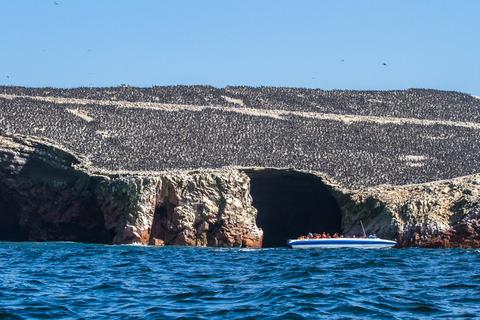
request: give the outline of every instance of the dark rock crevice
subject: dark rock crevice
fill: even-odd
[[[37,148],[23,154],[14,161],[14,157],[4,157],[10,161],[1,162],[0,171],[0,240],[21,241],[71,241],[95,243],[111,243],[113,238],[113,231],[106,228],[104,215],[99,204],[94,191],[98,182],[97,179],[74,167],[78,162],[74,156],[60,150],[43,145],[43,149]]]
[[[321,178],[312,174],[291,170],[262,169],[258,170],[244,170],[251,180],[251,195],[253,199],[253,206],[258,210],[257,217],[257,225],[263,229],[263,247],[279,247],[286,246],[287,239],[297,237],[308,232],[319,233],[325,232],[332,233],[341,233],[341,221],[342,217],[341,210],[335,198],[326,184],[322,182]]]
[[[20,224],[20,211],[18,203],[14,200],[12,195],[6,188],[4,184],[0,184],[0,241],[24,241],[28,240],[28,235],[25,229]]]
[[[42,183],[29,184],[20,182],[19,187],[28,186],[29,189],[22,189],[8,188],[4,185],[0,185],[0,241],[72,241],[94,243],[112,243],[113,233],[105,228],[104,216],[95,198],[89,193],[79,196],[74,195],[71,189],[62,191],[53,189]]]
[[[65,205],[57,209],[52,207],[54,215],[44,215],[38,216],[38,225],[36,225],[34,231],[40,231],[40,233],[30,232],[30,238],[34,240],[63,241],[70,241],[92,243],[103,243],[105,244],[112,243],[114,235],[113,230],[108,230],[105,226],[104,216],[98,203],[91,192],[77,198],[73,196],[69,199],[65,201]]]
[[[149,244],[153,245],[160,241],[165,244],[174,244],[179,232],[176,227],[171,221],[175,206],[167,201],[155,209],[150,234]]]

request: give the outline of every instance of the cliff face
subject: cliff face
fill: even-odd
[[[464,94],[431,90],[379,91],[330,91],[288,88],[233,88],[217,89],[209,87],[101,88],[60,89],[48,88],[43,89],[0,87],[0,129],[8,133],[45,138],[80,155],[87,157],[93,166],[106,170],[145,171],[194,170],[201,168],[217,169],[234,165],[246,168],[293,168],[304,171],[322,172],[350,188],[361,188],[388,184],[401,185],[449,179],[479,173],[480,169],[478,136],[480,129],[480,100]]]
[[[352,190],[346,189],[320,173],[278,169],[230,169],[164,172],[143,172],[121,174],[96,170],[89,167],[88,161],[45,141],[23,136],[0,135],[0,240],[77,241],[105,243],[131,243],[238,247],[262,247],[263,229],[269,246],[279,245],[289,238],[311,231],[333,231],[348,234],[361,234],[359,221],[363,221],[367,232],[398,240],[400,246],[450,247],[480,247],[480,174],[443,181],[406,186],[382,186]]]
[[[383,186],[361,190],[350,193],[342,208],[348,214],[344,214],[343,225],[345,231],[360,233],[357,221],[362,220],[368,233],[375,233],[390,238],[397,238],[400,246],[445,247],[480,247],[480,174],[453,179],[423,184],[402,186]]]
[[[133,175],[94,174],[82,165],[81,159],[48,143],[30,138],[15,136],[1,136],[0,141],[0,232],[2,240],[58,240],[109,243],[126,243],[231,246],[261,247],[262,233],[255,223],[256,211],[251,204],[248,177],[237,170],[227,170],[157,174],[137,174]]]

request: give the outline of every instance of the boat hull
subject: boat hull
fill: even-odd
[[[359,248],[370,249],[389,248],[395,246],[397,243],[394,241],[382,239],[375,238],[371,239],[369,238],[329,238],[327,239],[292,239],[288,241],[288,245],[293,248],[298,249],[325,248]]]

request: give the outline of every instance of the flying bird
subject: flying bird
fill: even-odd
[[[388,65],[384,62],[383,61],[382,66],[386,66]]]
[[[58,6],[60,3],[56,1],[54,1],[53,4]]]

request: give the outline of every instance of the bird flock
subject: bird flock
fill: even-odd
[[[480,122],[480,100],[463,93],[421,89],[389,91],[357,91],[259,87],[235,87],[217,88],[206,86],[180,86],[141,88],[124,86],[109,88],[80,88],[72,89],[0,87],[0,92],[11,97],[0,97],[0,127],[7,132],[38,136],[48,138],[88,158],[95,167],[111,170],[148,171],[232,167],[265,167],[292,168],[322,172],[348,187],[372,186],[382,184],[405,184],[451,178],[478,172],[480,167],[479,127],[440,125],[356,122],[347,123],[330,119],[320,119],[289,115],[278,118],[229,111],[238,108],[262,110],[282,110],[369,116],[391,118],[395,117],[451,121]],[[122,107],[122,101],[164,103],[197,106],[221,106],[230,108],[210,108],[167,110]],[[34,97],[63,97],[66,103],[54,103]],[[93,103],[79,104],[68,99],[92,99]],[[112,103],[96,104],[96,100]]]

